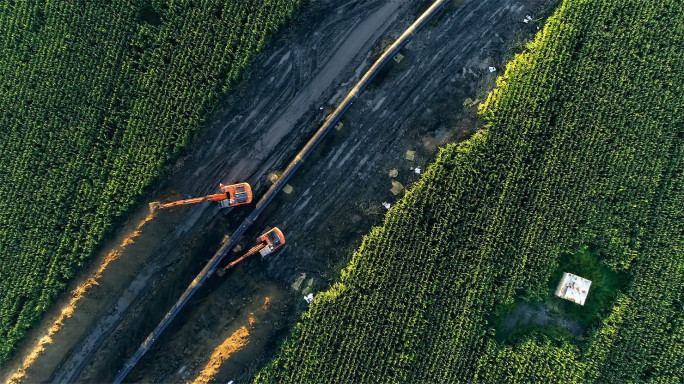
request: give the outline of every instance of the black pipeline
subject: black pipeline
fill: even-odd
[[[127,375],[150,348],[179,312],[206,280],[215,270],[220,262],[237,243],[277,194],[286,184],[301,165],[358,97],[368,86],[379,72],[411,39],[426,24],[451,0],[437,0],[390,46],[370,68],[318,130],[291,162],[276,183],[272,185],[258,203],[253,211],[241,224],[226,243],[224,243],[192,282],[174,305],[157,326],[143,342],[135,353],[117,375],[113,382],[117,384],[121,383]]]

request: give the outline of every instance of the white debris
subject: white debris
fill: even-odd
[[[524,23],[528,23],[532,21],[533,21],[533,20],[532,16],[528,15],[526,15],[525,19],[523,21]]]
[[[489,73],[496,72],[496,68],[492,66],[489,66],[489,72],[491,72]]]
[[[417,168],[415,168],[414,172],[417,174],[421,174],[421,170],[418,166]]]
[[[309,294],[304,296],[303,299],[309,304],[311,304],[313,301],[314,297],[313,293],[309,293]]]
[[[391,208],[391,204],[386,202],[383,202],[382,205],[384,208],[389,209]]]
[[[555,291],[555,295],[559,297],[579,304],[584,305],[587,296],[592,282],[589,280],[573,274],[565,272],[562,277]]]
[[[231,381],[227,382],[227,384],[234,384],[234,380],[229,380]]]

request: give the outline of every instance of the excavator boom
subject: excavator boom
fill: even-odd
[[[230,263],[224,267],[224,271],[229,269],[231,268],[246,258],[258,252],[265,247],[265,243],[260,243],[249,250],[249,251],[239,258]]]

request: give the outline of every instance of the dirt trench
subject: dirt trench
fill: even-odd
[[[370,227],[379,224],[385,211],[382,202],[393,204],[399,197],[389,192],[394,179],[408,187],[434,158],[439,145],[468,137],[478,125],[471,106],[486,93],[502,70],[505,52],[518,41],[533,34],[541,21],[521,23],[527,14],[537,18],[555,3],[530,0],[484,0],[464,2],[455,0],[402,51],[403,60],[391,64],[342,119],[342,127],[330,134],[290,183],[294,192],[280,195],[243,241],[245,248],[265,226],[279,226],[286,234],[288,245],[266,262],[256,258],[244,262],[224,278],[212,277],[127,378],[137,382],[182,382],[194,379],[225,335],[243,321],[252,304],[269,295],[274,307],[248,344],[222,365],[217,380],[245,380],[274,353],[278,342],[304,310],[303,292],[291,288],[294,281],[303,280],[310,291],[322,290],[339,277],[339,271]],[[219,182],[250,181],[258,197],[268,186],[268,175],[282,168],[383,49],[410,24],[429,2],[416,0],[378,1],[333,0],[310,2],[255,66],[212,118],[210,124],[172,168],[168,180],[150,200],[215,192]],[[25,381],[96,382],[110,381],[218,247],[221,240],[250,208],[241,207],[224,217],[213,204],[160,213],[157,218],[143,227],[135,241],[141,246],[128,248],[104,271],[103,278],[113,282],[104,289],[94,289],[87,299],[99,305],[76,307],[76,316],[66,320],[62,332],[29,369]],[[413,160],[407,160],[406,151],[416,151]],[[393,180],[387,173],[394,168],[398,174]],[[7,368],[22,360],[22,353]]]

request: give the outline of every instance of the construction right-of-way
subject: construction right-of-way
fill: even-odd
[[[235,247],[247,230],[288,182],[301,165],[354,102],[391,59],[411,40],[413,36],[429,22],[450,0],[436,0],[414,23],[409,26],[393,44],[388,47],[378,59],[366,72],[333,112],[328,116],[323,124],[289,164],[283,173],[259,201],[252,212],[240,225],[225,243],[219,249],[200,272],[156,327],[142,343],[138,349],[119,372],[113,382],[120,384],[160,336],[200,287],[215,270],[231,249]]]

